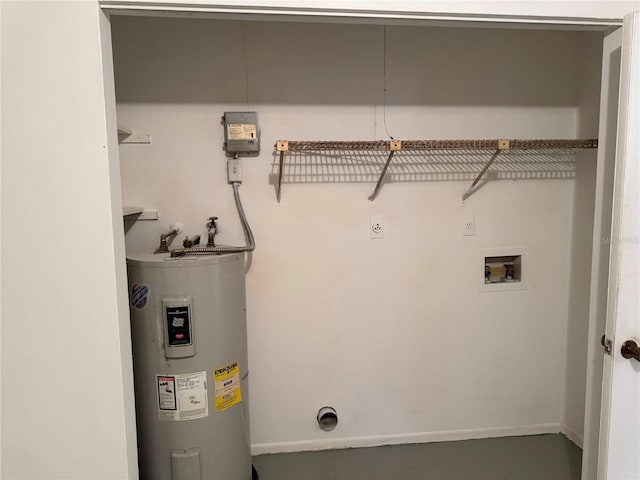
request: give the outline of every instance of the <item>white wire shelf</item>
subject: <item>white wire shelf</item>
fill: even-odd
[[[397,182],[474,181],[465,198],[471,194],[481,178],[486,180],[547,179],[574,179],[577,148],[597,148],[597,140],[446,140],[442,141],[311,142],[280,141],[276,143],[276,151],[272,165],[271,181],[276,187],[277,198],[279,202],[282,184],[327,183],[369,183],[378,182],[370,200],[376,196],[384,183]]]

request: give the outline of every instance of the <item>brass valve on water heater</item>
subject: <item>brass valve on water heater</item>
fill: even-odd
[[[218,226],[216,222],[218,218],[218,217],[213,216],[208,218],[209,222],[207,223],[207,227],[209,231],[208,236],[207,247],[215,247],[215,235],[217,234]]]

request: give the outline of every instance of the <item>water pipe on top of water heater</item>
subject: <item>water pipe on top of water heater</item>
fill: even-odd
[[[176,249],[171,251],[171,257],[178,257],[188,255],[204,255],[232,253],[251,252],[255,249],[255,241],[250,227],[247,220],[239,195],[239,188],[240,182],[232,182],[235,204],[243,230],[246,242],[246,246],[215,246],[214,238],[218,228],[216,223],[217,217],[211,217],[209,224],[210,228],[207,246]]]
[[[156,254],[161,253],[169,253],[168,242],[169,237],[174,237],[180,234],[183,230],[183,225],[180,223],[175,223],[170,225],[170,230],[166,233],[161,234],[159,247],[155,251]]]

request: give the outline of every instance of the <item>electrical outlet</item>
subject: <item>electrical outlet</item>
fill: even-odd
[[[384,225],[382,216],[373,216],[369,218],[369,227],[370,239],[384,239]]]
[[[474,216],[467,216],[464,218],[463,229],[463,236],[474,236],[475,234],[475,220]]]

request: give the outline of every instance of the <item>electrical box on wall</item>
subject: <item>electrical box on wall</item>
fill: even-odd
[[[260,150],[259,132],[256,112],[225,112],[222,118],[224,126],[224,131],[225,149],[228,154],[257,154]]]
[[[527,288],[527,282],[525,266],[526,250],[522,248],[498,248],[496,249],[484,249],[480,251],[479,260],[478,264],[481,270],[477,274],[477,278],[480,291],[522,290]]]

